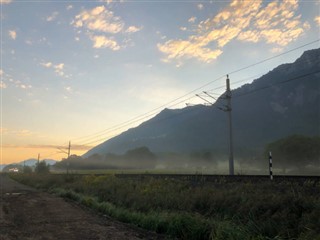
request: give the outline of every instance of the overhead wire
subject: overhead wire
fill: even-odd
[[[249,94],[259,91],[267,89],[277,85],[283,84],[300,79],[301,79],[314,74],[320,73],[320,70],[319,70],[304,74],[297,77],[292,78],[279,82],[256,89],[245,93],[243,94],[234,96],[233,98],[237,98],[242,97]],[[180,112],[170,116],[155,120],[154,122],[159,122],[174,118],[190,112],[186,111],[188,110],[184,110]],[[203,106],[203,108],[196,109],[196,112],[205,111],[210,107],[212,109],[222,110],[221,109],[219,106],[215,106],[213,102],[213,104],[209,106]]]
[[[108,133],[116,131],[133,124],[153,116],[159,113],[158,109],[162,109],[165,107],[172,107],[180,104],[190,99],[196,97],[194,96],[190,97],[186,99],[182,99],[196,92],[225,77],[225,75],[223,75],[198,87],[179,97],[172,100],[167,103],[160,106],[145,113],[139,115],[127,121],[115,125],[111,127],[86,136],[71,139],[71,141],[78,143],[77,144],[81,143],[81,145],[86,145],[91,144],[97,142],[105,141],[107,137],[100,138]],[[258,65],[284,55],[302,48],[320,41],[319,39],[313,41],[292,49],[287,51],[265,59],[255,63],[238,69],[230,72],[227,74],[231,75]],[[236,84],[245,81],[253,77],[248,78],[244,79],[231,83]],[[208,92],[213,90],[217,90],[222,88],[226,86],[222,86],[206,91]],[[176,102],[181,99],[183,100]]]
[[[108,132],[113,132],[120,129],[124,127],[132,124],[136,122],[138,122],[144,119],[146,119],[155,114],[151,114],[151,115],[144,116],[143,118],[137,119],[136,120],[131,122],[126,125],[120,127],[118,128],[112,129]],[[86,145],[94,143],[101,141],[105,141],[106,140],[105,137],[103,139],[93,140],[91,141],[81,142],[80,141],[81,145]],[[193,98],[195,98],[195,96],[192,96],[188,98],[168,106],[166,107],[172,107],[185,102],[185,101],[189,100]],[[117,135],[116,133],[115,135],[109,136],[107,137],[112,137]],[[100,136],[106,135],[105,134],[105,133],[101,135]],[[78,143],[79,145],[79,142]]]
[[[267,89],[272,87],[275,86],[286,83],[300,79],[312,75],[319,73],[320,73],[320,70],[318,70],[310,73],[304,74],[297,77],[292,78],[279,82],[262,87],[256,89],[239,95],[235,95],[234,98],[242,97],[243,96],[254,93],[255,92]]]

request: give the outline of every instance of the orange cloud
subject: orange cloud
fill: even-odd
[[[14,40],[16,39],[17,35],[16,31],[12,30],[10,30],[9,33],[10,38]]]
[[[178,59],[183,57],[190,58],[194,57],[199,59],[204,62],[211,62],[212,60],[217,58],[222,52],[221,50],[211,50],[208,48],[203,48],[203,46],[199,43],[193,43],[189,41],[183,41],[181,40],[175,41],[169,40],[171,41],[167,41],[164,45],[158,44],[158,49],[162,52],[167,54],[168,55],[165,61],[169,61],[173,59]]]
[[[4,135],[12,135],[20,137],[25,137],[35,135],[34,133],[29,130],[25,129],[19,130],[15,130],[4,128],[0,128],[0,133]]]
[[[230,6],[215,16],[214,18],[205,20],[200,22],[196,29],[197,34],[189,36],[188,40],[170,40],[162,44],[158,44],[158,49],[167,55],[164,61],[170,61],[174,59],[179,59],[180,61],[184,58],[195,58],[203,62],[209,63],[222,54],[222,47],[224,46],[238,35],[242,29],[248,26],[252,17],[260,6],[261,1],[250,2],[248,1],[234,1]],[[216,43],[216,49],[211,49],[207,47],[211,43]]]
[[[140,28],[135,26],[132,26],[128,27],[128,29],[124,32],[129,33],[134,33],[139,31],[143,28]]]
[[[71,23],[75,28],[84,28],[86,31],[89,37],[93,42],[93,48],[109,48],[113,50],[118,50],[121,48],[117,41],[113,38],[105,34],[112,35],[123,33],[131,34],[140,31],[143,27],[130,26],[125,30],[125,24],[121,18],[117,16],[115,16],[113,12],[109,10],[103,5],[94,8],[90,10],[85,10],[78,14],[75,18]]]
[[[37,149],[58,149],[56,150],[63,149],[67,149],[67,147],[66,146],[54,145],[18,145],[6,144],[1,147],[6,148],[20,148]],[[93,146],[83,145],[72,145],[72,149],[75,150],[89,150],[94,147]]]
[[[116,41],[110,38],[108,38],[104,36],[92,36],[91,38],[94,44],[93,45],[94,48],[109,48],[115,51],[119,50],[120,48],[120,47]]]
[[[60,63],[55,65],[51,62],[43,62],[45,63],[41,63],[39,64],[47,68],[53,68],[56,74],[62,77],[66,76],[65,75],[64,70],[65,65],[64,63]]]
[[[12,0],[0,0],[0,4],[8,4],[12,2]]]
[[[225,45],[234,40],[239,40],[245,42],[252,42],[256,43],[261,41],[275,45],[274,48],[277,48],[285,46],[302,35],[304,31],[311,27],[307,22],[301,23],[301,16],[296,13],[298,6],[298,1],[294,0],[275,1],[271,2],[264,8],[262,4],[262,0],[250,1],[242,1],[234,0],[228,6],[213,17],[200,22],[193,31],[197,34],[190,35],[187,39],[173,40],[169,40],[162,44],[158,44],[158,50],[167,55],[162,61],[169,62],[176,60],[180,62],[184,59],[195,58],[203,62],[208,63],[212,61],[222,54]],[[194,22],[193,18],[189,18],[188,22]],[[208,47],[209,44],[215,47]]]
[[[99,6],[97,7],[92,9],[87,11],[88,10],[83,11],[78,15],[76,16],[74,21],[72,23],[76,28],[85,27],[90,30],[108,33],[115,33],[120,32],[123,28],[124,25],[122,21],[119,20],[119,18],[114,16],[113,12],[108,10],[103,6]]]
[[[50,145],[2,145],[2,159],[1,164],[7,164],[19,162],[31,158],[36,158],[40,152],[40,159],[52,158],[57,160],[61,160],[67,156],[65,152],[62,152],[58,149],[66,149],[66,146]],[[75,145],[71,147],[71,154],[75,154],[80,155],[84,154],[87,151],[93,147],[91,146]]]
[[[320,26],[320,16],[318,16],[314,18],[314,21],[318,24],[316,25]]]
[[[296,39],[303,34],[304,31],[309,29],[310,25],[306,22],[302,23],[300,19],[301,17],[300,15],[296,16],[296,11],[298,7],[298,1],[294,0],[287,0],[279,2],[277,1],[269,3],[264,9],[259,10],[258,14],[252,19],[252,30],[248,30],[243,32],[239,34],[238,39],[242,41],[254,42],[263,41],[281,46],[285,46]]]

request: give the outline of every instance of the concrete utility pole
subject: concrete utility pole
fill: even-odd
[[[39,167],[40,159],[40,153],[38,153],[38,165]]]
[[[228,112],[229,124],[229,175],[234,175],[234,167],[233,150],[233,140],[232,121],[232,112],[231,99],[232,95],[231,93],[229,76],[227,74],[226,85],[226,93],[227,107],[226,111]]]
[[[71,141],[69,141],[68,152],[68,159],[70,157],[71,145]]]
[[[232,108],[231,99],[232,95],[230,87],[230,82],[229,77],[227,74],[226,85],[226,90],[224,99],[228,100],[227,101],[227,103],[225,107],[217,107],[221,110],[225,112],[228,112],[229,132],[229,175],[234,175],[234,166],[233,147],[233,140],[232,121]],[[198,94],[195,95],[205,101],[211,105],[213,105],[213,103],[202,97]],[[217,101],[219,99],[217,99],[209,94],[209,93],[204,91],[203,93],[207,95],[208,97],[212,98]]]

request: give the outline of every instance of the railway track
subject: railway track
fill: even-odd
[[[250,181],[254,182],[265,181],[271,181],[270,176],[266,175],[219,175],[197,174],[147,174],[149,173],[141,174],[134,174],[122,173],[120,174],[115,174],[116,177],[121,178],[125,178],[132,179],[141,180],[149,178],[160,179],[171,179],[187,181],[198,182],[241,182],[245,181],[246,182]],[[272,181],[278,182],[285,181],[302,182],[309,181],[316,182],[320,182],[320,176],[308,176],[286,175],[274,175]]]

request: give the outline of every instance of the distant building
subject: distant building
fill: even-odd
[[[10,167],[9,172],[19,172],[19,169],[17,168],[11,168]]]

